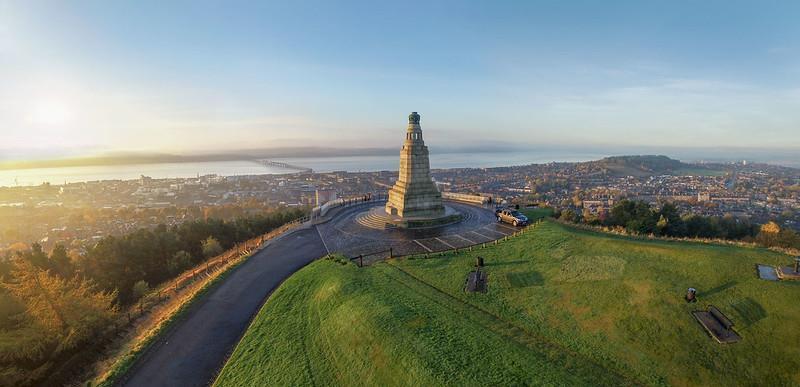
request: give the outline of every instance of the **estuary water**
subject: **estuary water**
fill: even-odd
[[[243,160],[239,161],[225,161],[145,164],[43,168],[11,170],[0,170],[0,186],[24,186],[37,185],[47,182],[54,184],[107,180],[125,180],[136,179],[143,175],[158,179],[165,178],[187,178],[212,174],[223,176],[271,174],[283,174],[295,172],[295,170],[263,165],[252,161]],[[512,152],[462,153],[435,153],[430,155],[431,168],[492,167],[544,163],[555,161],[569,162],[595,160],[606,156],[602,154],[583,154],[528,152],[517,151]],[[388,170],[397,170],[399,166],[399,155],[375,156],[310,157],[278,158],[273,160],[313,169],[316,172],[344,171],[357,172]]]

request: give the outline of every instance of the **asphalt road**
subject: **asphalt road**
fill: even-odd
[[[241,265],[220,284],[195,304],[192,308],[159,342],[155,343],[127,374],[121,385],[128,386],[204,386],[210,383],[224,363],[228,354],[243,335],[252,317],[259,309],[268,296],[289,276],[312,261],[326,254],[326,250],[315,227],[296,231],[277,240]]]

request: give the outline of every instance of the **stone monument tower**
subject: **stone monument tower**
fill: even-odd
[[[406,138],[400,153],[399,177],[395,185],[390,189],[388,201],[385,208],[386,213],[404,218],[442,218],[445,214],[445,209],[442,203],[441,193],[439,192],[430,175],[429,156],[428,148],[424,143],[420,123],[420,115],[416,112],[412,112],[409,116]]]

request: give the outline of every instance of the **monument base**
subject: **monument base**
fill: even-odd
[[[445,205],[445,210],[443,215],[436,217],[402,217],[386,213],[383,207],[376,207],[357,216],[356,221],[363,226],[378,229],[396,228],[413,229],[430,228],[448,225],[459,222],[462,218],[461,213]]]

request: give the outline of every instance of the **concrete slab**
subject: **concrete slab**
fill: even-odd
[[[757,265],[757,270],[759,277],[764,280],[775,281],[779,281],[778,275],[775,268],[771,266],[760,264]]]

